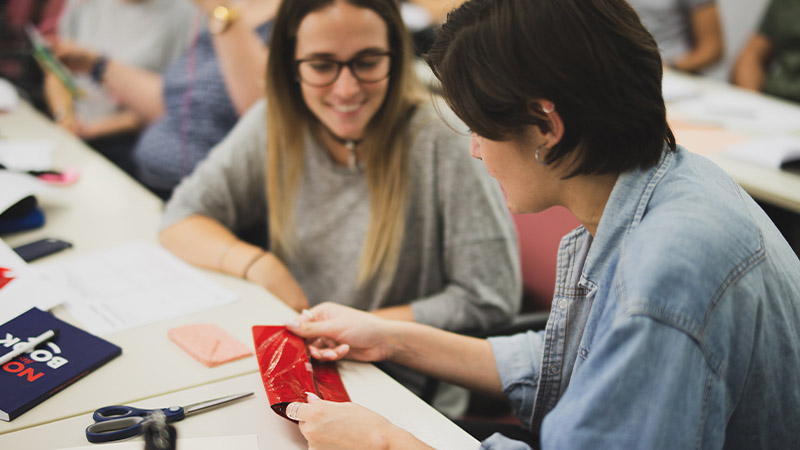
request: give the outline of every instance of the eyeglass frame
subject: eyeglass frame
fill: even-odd
[[[343,68],[346,66],[354,78],[361,83],[376,83],[387,79],[391,74],[391,62],[394,52],[390,51],[375,53],[367,53],[356,56],[346,61],[341,61],[333,59],[321,57],[306,58],[295,60],[294,63],[296,77],[296,81],[301,82],[313,87],[327,87],[334,84],[340,76]],[[331,82],[323,85],[311,84],[301,78],[299,68],[302,63],[311,61],[324,61],[337,64],[337,71],[335,76]],[[390,66],[386,76],[380,79],[371,81],[363,80],[358,76],[353,68],[353,63],[362,58],[372,56],[390,56]]]

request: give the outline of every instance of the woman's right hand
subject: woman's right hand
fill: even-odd
[[[311,306],[300,285],[292,275],[286,266],[274,254],[267,252],[257,259],[247,270],[245,274],[246,279],[260,285],[272,293],[285,303],[294,309],[299,312]]]
[[[346,357],[360,361],[380,361],[390,358],[394,350],[394,346],[389,339],[391,326],[398,324],[398,322],[382,319],[372,314],[339,304],[327,302],[316,306],[300,315],[296,320],[286,323],[287,328],[296,335],[307,339],[311,356],[324,361],[333,361]]]
[[[57,125],[73,134],[73,135],[80,136],[80,132],[82,128],[81,124],[74,111],[71,107],[71,104],[66,106],[60,106],[55,108],[53,113],[54,119]]]
[[[91,69],[100,55],[71,41],[62,39],[53,45],[53,52],[55,56],[71,70],[77,73],[88,73]]]

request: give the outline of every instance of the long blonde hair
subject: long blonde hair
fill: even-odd
[[[389,277],[396,271],[405,228],[410,171],[408,157],[412,136],[409,127],[410,119],[423,100],[422,90],[413,70],[413,50],[395,0],[289,0],[283,2],[277,14],[270,43],[270,54],[267,70],[267,193],[270,242],[272,251],[281,258],[294,256],[297,243],[293,206],[299,183],[304,171],[304,136],[318,121],[303,100],[296,74],[295,57],[297,30],[304,17],[337,1],[346,1],[355,6],[374,10],[387,25],[390,48],[393,55],[386,97],[380,108],[368,123],[360,145],[370,196],[370,218],[360,261],[357,282],[363,284],[376,276]]]

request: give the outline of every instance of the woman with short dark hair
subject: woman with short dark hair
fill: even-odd
[[[312,341],[311,356],[322,359],[389,360],[473,389],[507,397],[523,426],[536,436],[529,441],[544,448],[731,448],[799,448],[800,387],[800,262],[773,224],[746,192],[713,163],[678,146],[668,126],[661,91],[662,67],[656,43],[624,0],[471,0],[449,15],[428,57],[448,103],[473,131],[471,152],[503,186],[508,206],[515,212],[538,212],[558,204],[569,209],[583,225],[563,238],[558,255],[557,281],[547,330],[481,340],[413,324],[383,321],[337,305],[324,303],[287,325],[293,332]],[[310,397],[308,403],[293,403],[289,408],[311,446],[369,447],[388,442],[402,448],[423,447],[422,443],[376,414],[352,404],[337,404]],[[485,448],[525,448],[497,433],[484,441]]]

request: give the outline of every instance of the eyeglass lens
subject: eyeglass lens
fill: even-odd
[[[302,60],[298,61],[298,71],[301,81],[307,84],[320,87],[332,84],[338,79],[343,66],[347,66],[355,78],[362,82],[376,82],[385,79],[389,74],[391,57],[387,54],[366,54],[345,62],[319,58]]]

